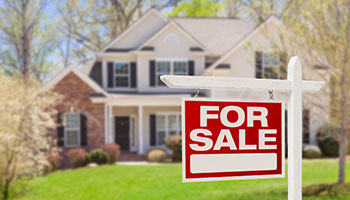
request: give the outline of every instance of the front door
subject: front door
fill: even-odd
[[[121,150],[124,151],[129,151],[130,146],[129,144],[129,140],[130,118],[128,117],[122,116],[118,116],[116,117],[115,118],[115,142],[120,145]]]

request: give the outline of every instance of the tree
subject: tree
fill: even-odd
[[[48,2],[45,0],[19,0],[15,1],[7,0],[0,0],[0,41],[1,45],[0,50],[0,62],[3,66],[1,69],[10,75],[21,74],[25,76],[29,76],[33,75],[37,78],[42,79],[47,75],[52,64],[50,57],[54,50],[57,43],[52,25],[55,23],[49,24],[47,20],[45,20],[44,10]]]
[[[47,135],[49,128],[54,128],[56,124],[54,119],[55,111],[54,107],[60,98],[60,96],[52,92],[42,90],[42,84],[33,78],[23,78],[23,76],[16,76],[0,75],[0,93],[2,94],[0,98],[0,188],[1,192],[0,196],[5,200],[9,198],[9,189],[13,181],[25,176],[32,176],[43,173],[44,168],[49,165],[45,155],[48,152],[53,153],[57,153],[57,149],[53,147],[54,143],[53,139]]]
[[[267,17],[273,16],[280,17],[290,5],[293,0],[225,0],[223,1],[226,13],[230,17],[231,13],[235,13],[235,18],[237,16],[252,22],[255,24],[260,24],[266,21]]]
[[[241,6],[240,0],[223,0],[222,2],[222,6],[225,13],[227,17],[231,17],[232,18],[236,17],[238,18],[241,12],[242,7]]]
[[[287,35],[293,45],[294,53],[301,55],[306,66],[317,66],[317,68],[323,68],[323,72],[316,74],[316,69],[312,73],[313,76],[318,75],[327,82],[330,87],[326,92],[324,96],[323,101],[327,104],[325,108],[329,108],[330,115],[329,120],[339,131],[333,131],[336,135],[333,136],[339,141],[339,164],[338,183],[341,184],[345,182],[345,167],[347,146],[350,129],[350,95],[350,1],[346,0],[333,1],[329,0],[317,0],[301,1],[295,0],[282,18],[286,27],[292,32]]]
[[[152,7],[160,10],[169,6],[175,5],[180,0],[103,0],[99,1],[89,0],[73,0],[59,1],[57,0],[56,3],[61,19],[59,30],[68,40],[64,42],[65,47],[61,53],[66,61],[67,57],[74,57],[76,60],[69,59],[73,62],[79,63],[87,61],[90,58],[94,56],[94,53],[100,51],[105,45],[116,37],[122,32],[144,13],[144,12]]]
[[[220,15],[220,11],[222,11],[223,10],[221,6],[218,2],[207,0],[187,0],[180,3],[175,7],[173,8],[171,12],[168,13],[168,16],[173,17],[219,17]]]

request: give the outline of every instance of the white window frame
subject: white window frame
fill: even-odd
[[[278,51],[273,50],[269,50],[267,51],[262,51],[261,60],[262,75],[265,79],[265,68],[273,67],[274,69],[278,69],[278,71],[276,71],[277,75],[277,78],[275,79],[280,79],[280,59],[279,61],[280,56],[280,52]],[[265,66],[264,61],[264,53],[265,55],[268,54],[272,54],[270,53],[275,54],[276,54],[278,58],[278,62],[277,60],[278,66],[276,67],[271,65],[271,64],[267,66]]]
[[[131,88],[131,75],[130,62],[126,61],[114,61],[113,64],[113,88],[120,88],[124,89],[127,88]],[[120,63],[127,64],[128,72],[127,76],[126,74],[117,74],[115,68],[115,67],[117,63]],[[123,86],[116,86],[116,78],[118,77],[127,77],[128,79],[128,86],[124,87],[126,86],[121,87]]]
[[[170,73],[166,75],[177,75],[174,72],[174,62],[185,62],[186,66],[186,70],[187,74],[180,74],[183,75],[187,75],[188,73],[188,59],[181,58],[177,59],[176,58],[172,58],[166,59],[168,58],[164,58],[160,59],[157,59],[156,62],[156,87],[163,87],[167,85],[159,85],[159,82],[158,75],[163,75],[163,73],[159,73],[158,70],[158,62],[170,62]]]
[[[64,114],[64,120],[65,124],[64,129],[64,143],[65,147],[80,147],[81,145],[81,132],[80,128],[81,129],[80,125],[81,121],[80,117],[80,113],[70,112]],[[68,145],[67,142],[68,138],[67,140],[67,131],[78,131],[78,144],[76,145]],[[78,127],[76,128],[69,128],[66,126],[67,120],[67,115],[78,115]]]
[[[171,116],[175,115],[176,117],[176,126],[177,128],[176,133],[175,135],[179,136],[182,130],[181,127],[181,112],[157,112],[156,115],[156,122],[157,122],[157,119],[158,116],[165,116],[165,129],[163,130],[159,130],[158,127],[158,123],[157,123],[156,124],[156,141],[155,146],[162,147],[165,145],[159,144],[158,137],[158,133],[159,131],[163,131],[165,132],[165,136],[164,139],[170,135],[169,132],[170,132],[169,127],[169,116]]]

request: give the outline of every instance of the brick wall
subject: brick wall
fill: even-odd
[[[92,103],[90,99],[90,95],[95,92],[93,89],[72,72],[71,71],[68,75],[63,78],[60,82],[55,85],[54,90],[55,91],[63,95],[64,99],[61,104],[57,106],[57,110],[62,113],[66,112],[70,112],[72,107],[76,113],[77,112],[85,114],[87,118],[87,147],[82,147],[89,151],[96,148],[101,147],[104,143],[105,139],[104,134],[104,104],[100,103]],[[62,147],[62,151],[63,157],[70,148],[66,147]],[[57,133],[55,129],[54,134],[57,138]]]

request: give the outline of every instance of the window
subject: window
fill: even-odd
[[[165,141],[165,138],[169,135],[180,135],[181,133],[181,119],[180,114],[160,114],[156,116],[156,144],[157,146],[164,145]]]
[[[171,62],[169,61],[158,61],[156,66],[157,68],[156,73],[157,71],[157,85],[160,86],[165,86],[165,84],[160,80],[160,76],[163,75],[170,74]]]
[[[160,76],[163,75],[167,75],[171,74],[176,75],[187,75],[188,73],[187,65],[187,61],[157,61],[156,67],[157,66],[156,70],[157,76],[157,85],[160,86],[165,86],[165,84],[160,80]]]
[[[129,87],[130,85],[129,81],[130,81],[129,75],[130,73],[129,67],[129,63],[125,62],[118,62],[114,64],[115,75],[114,79],[115,79],[114,85],[116,86],[114,87]]]
[[[188,74],[187,69],[187,63],[183,61],[174,61],[173,64],[173,74],[176,75],[186,75]]]
[[[279,71],[280,63],[280,57],[278,52],[263,52],[262,55],[262,72],[263,78],[270,79],[279,79],[280,77]]]
[[[71,147],[80,146],[80,115],[77,113],[66,113],[65,116],[65,131],[64,136],[65,146]]]

